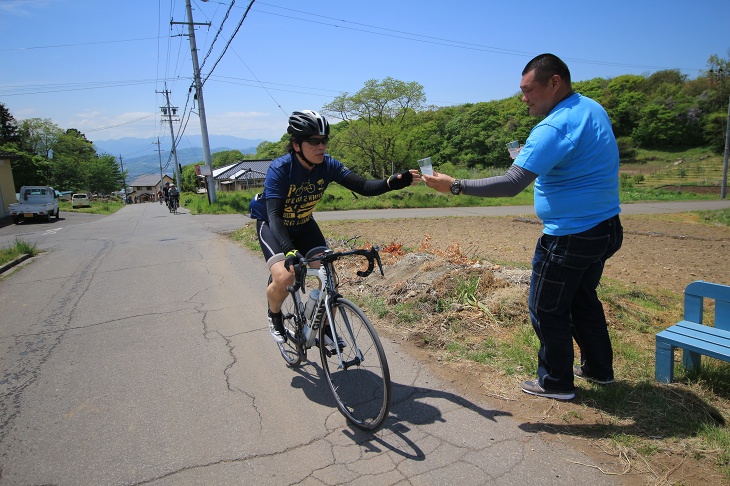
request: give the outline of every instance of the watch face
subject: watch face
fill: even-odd
[[[459,180],[455,180],[452,184],[450,188],[451,192],[455,195],[459,195],[461,191],[460,182]]]

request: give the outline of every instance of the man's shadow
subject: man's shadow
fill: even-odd
[[[391,382],[391,406],[389,415],[384,424],[378,431],[367,431],[358,428],[348,422],[349,430],[342,431],[356,443],[367,446],[371,450],[380,452],[376,443],[405,457],[415,460],[425,460],[425,453],[406,435],[411,429],[407,424],[422,425],[446,421],[440,408],[426,401],[437,399],[469,409],[483,418],[495,423],[499,416],[511,416],[510,413],[498,410],[488,410],[460,396],[443,391]],[[309,400],[331,408],[336,409],[337,405],[319,364],[311,362],[293,370],[299,374],[292,379],[292,386],[301,389]],[[386,441],[382,431],[391,431],[395,437]]]
[[[538,423],[529,422],[520,424],[520,429],[533,433],[541,432],[577,436],[592,439],[597,439],[615,435],[621,435],[643,437],[663,437],[685,438],[697,436],[705,426],[725,426],[725,420],[721,412],[691,390],[649,382],[632,383],[617,381],[613,384],[579,389],[572,403],[602,411],[608,416],[618,419],[599,423],[569,424],[559,417],[555,421],[543,420]],[[723,396],[721,392],[715,391],[718,395]]]

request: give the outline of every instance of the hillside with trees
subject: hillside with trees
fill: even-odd
[[[435,166],[472,168],[507,167],[512,161],[506,156],[505,143],[514,140],[524,141],[538,120],[529,116],[519,93],[505,99],[446,107],[425,106],[425,93],[421,84],[387,78],[381,81],[371,79],[355,94],[343,94],[321,108],[333,125],[329,152],[358,172],[379,177],[414,166],[416,159],[430,156]],[[705,147],[717,153],[723,152],[730,86],[730,61],[714,55],[708,59],[708,69],[695,79],[689,79],[678,70],[665,70],[645,75],[624,75],[609,79],[597,78],[573,83],[574,90],[599,102],[608,111],[621,150],[622,162],[630,162],[637,148],[668,150],[682,148]],[[287,138],[285,134],[278,143],[263,142],[258,148],[256,158],[271,158],[283,153]]]

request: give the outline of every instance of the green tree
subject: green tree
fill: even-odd
[[[405,133],[416,121],[415,113],[425,105],[425,94],[422,86],[415,82],[408,83],[388,77],[380,82],[374,79],[367,81],[364,88],[351,96],[345,93],[323,107],[323,113],[342,120],[344,125],[333,141],[334,148],[349,155],[351,159],[350,165],[355,167],[359,160],[366,171],[375,177],[382,177],[394,170],[402,170],[412,164],[408,163],[408,145]]]
[[[91,192],[103,194],[108,194],[119,189],[124,183],[123,175],[119,164],[114,156],[106,154],[94,157],[85,163],[82,168],[83,176],[85,180],[85,187]]]
[[[286,153],[286,148],[289,138],[287,134],[282,136],[279,142],[271,142],[265,141],[260,143],[257,147],[255,158],[258,159],[274,159]]]
[[[91,141],[87,140],[84,134],[73,128],[68,130],[52,145],[51,174],[50,181],[56,189],[61,190],[86,191],[91,189],[87,186],[88,180],[84,174],[84,170],[96,157],[96,152]]]
[[[52,153],[52,147],[65,132],[49,119],[33,118],[22,120],[20,124],[20,130],[23,135],[25,145],[34,153],[50,160]]]
[[[4,104],[0,103],[0,152],[11,155],[11,165],[16,192],[24,185],[44,185],[48,183],[48,167],[47,158],[36,155],[29,149],[25,139],[23,130]]]
[[[238,150],[231,150],[227,151],[217,152],[211,155],[211,163],[213,168],[215,169],[227,166],[238,162],[242,160],[245,156]]]
[[[199,186],[204,186],[204,182],[200,179],[198,177],[196,173],[196,166],[204,165],[204,161],[196,164],[190,164],[183,167],[181,174],[181,191],[192,192],[196,192]]]
[[[645,78],[637,75],[623,75],[610,80],[607,86],[603,107],[607,110],[613,126],[614,133],[616,137],[630,136],[633,131],[636,127],[640,118],[641,109],[646,103],[647,97],[642,88]]]
[[[22,139],[17,120],[13,116],[4,104],[0,102],[0,147],[10,143],[19,144],[21,143]],[[15,148],[19,148],[17,144]]]

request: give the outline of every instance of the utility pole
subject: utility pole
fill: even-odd
[[[156,143],[158,150],[159,165],[160,171],[160,190],[162,190],[163,186],[163,178],[162,165],[161,156],[160,143],[159,136]],[[155,144],[154,141],[153,144]]]
[[[188,26],[190,46],[191,50],[194,73],[194,80],[199,110],[202,140],[206,170],[207,190],[209,203],[215,202],[215,183],[212,174],[212,165],[210,149],[203,97],[202,84],[198,60],[194,26],[197,25],[205,25],[210,26],[210,23],[197,23],[193,22],[191,4],[190,0],[186,0],[187,22],[171,22],[171,25],[176,24],[183,24]]]
[[[727,121],[726,134],[724,155],[723,176],[721,188],[721,199],[725,199],[726,195],[727,188],[728,168],[728,162],[730,151],[730,97],[728,103],[728,117]]]
[[[124,173],[124,169],[122,156],[121,153],[119,157],[123,179],[123,185],[124,183],[123,190],[124,198],[123,203],[127,205],[127,191],[126,178],[126,174]]]
[[[179,191],[182,191],[181,181],[180,166],[177,158],[175,138],[173,128],[173,121],[178,121],[178,119],[173,120],[173,117],[177,117],[177,113],[178,107],[170,107],[169,92],[165,84],[165,90],[161,92],[157,92],[165,95],[166,99],[166,106],[161,107],[162,117],[162,121],[168,121],[170,130],[172,145],[172,149],[171,149],[174,159],[175,164],[176,182]]]

